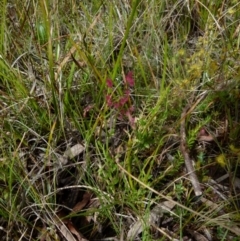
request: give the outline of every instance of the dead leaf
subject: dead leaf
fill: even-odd
[[[207,238],[198,232],[196,231],[188,230],[189,233],[193,236],[196,241],[209,241]]]
[[[91,196],[91,193],[87,192],[85,192],[83,196],[83,197],[82,201],[78,202],[74,207],[72,210],[71,214],[77,213],[78,212],[82,210],[87,204],[90,200]]]
[[[207,132],[205,128],[201,128],[198,134],[198,141],[200,141],[209,142],[214,141],[214,137],[212,135]]]
[[[240,178],[236,177],[235,176],[234,182],[234,186],[235,188],[239,188],[240,190]]]
[[[85,149],[85,147],[84,146],[80,144],[77,144],[73,146],[65,151],[63,155],[64,158],[68,158],[71,159],[82,153]]]
[[[68,222],[68,224],[67,225],[71,233],[75,235],[76,236],[78,241],[88,241],[88,240],[82,237],[78,231],[77,231],[72,223],[73,222]]]
[[[76,229],[72,223],[70,219],[71,218],[64,218],[66,214],[60,211],[57,215],[59,217],[55,220],[57,220],[55,223],[61,233],[65,238],[68,241],[88,241],[88,240],[83,238],[83,237]],[[74,235],[76,236],[73,236]]]
[[[171,209],[173,209],[175,205],[173,202],[169,201],[165,201],[153,207],[150,212],[149,219],[149,225],[157,226],[155,225],[158,224],[164,213],[165,212],[171,212]],[[133,240],[143,231],[144,225],[146,225],[147,224],[142,221],[144,220],[138,220],[130,229],[127,235],[127,240]]]
[[[138,220],[130,229],[128,232],[127,236],[127,240],[134,240],[143,230],[143,228],[144,224],[142,220]]]
[[[197,139],[200,141],[202,141],[209,142],[214,141],[214,139],[212,135],[208,135],[206,136],[201,136]]]
[[[61,224],[59,227],[59,229],[60,231],[67,241],[77,241],[74,237],[72,233],[70,231],[66,226],[65,224]]]

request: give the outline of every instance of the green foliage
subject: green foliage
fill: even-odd
[[[4,0],[2,2],[1,0],[0,7],[0,24],[1,22],[0,29],[0,52],[1,54],[5,53],[6,49],[5,49],[6,47],[6,43],[5,45],[6,38],[5,40],[6,36],[5,34],[6,28],[6,14],[7,6],[7,2],[8,1]]]
[[[169,222],[169,228],[174,227],[177,238],[182,239],[185,234],[191,236],[188,231],[203,226],[216,232],[216,240],[227,240],[230,236],[231,227],[227,226],[207,204],[203,203],[196,208],[189,179],[184,169],[184,160],[179,147],[181,138],[180,127],[182,111],[188,104],[192,104],[186,117],[187,144],[191,157],[197,161],[196,170],[208,179],[219,178],[211,175],[216,167],[214,162],[225,159],[235,178],[239,164],[238,141],[240,132],[239,121],[239,5],[237,1],[166,1],[84,1],[40,1],[38,5],[34,2],[16,0],[13,5],[4,0],[0,4],[0,180],[0,226],[4,228],[6,240],[24,240],[47,239],[42,233],[54,232],[47,238],[57,240],[61,238],[57,231],[62,229],[57,225],[69,217],[68,224],[73,223],[77,233],[85,230],[88,240],[116,237],[125,240],[134,220],[141,219],[145,220],[143,231],[140,235],[143,240],[165,240],[166,236],[150,225],[146,217],[160,198],[157,193],[176,200],[178,204],[165,216],[166,220],[174,213],[174,219]],[[228,204],[229,213],[239,213],[236,207],[222,200],[222,196],[205,192],[210,201],[217,199],[224,213]],[[85,147],[84,151],[70,159],[65,156],[66,149],[80,143]],[[73,206],[82,201],[85,191],[91,192],[91,198],[79,213],[71,213]],[[198,136],[202,128],[215,137],[213,142],[199,143]],[[74,188],[80,192],[74,199]],[[205,93],[205,98],[198,102]],[[204,146],[198,151],[197,146]],[[71,205],[69,199],[74,200]]]
[[[36,31],[37,39],[40,45],[42,45],[46,44],[48,40],[47,35],[46,29],[44,25],[41,23],[37,23],[36,26]]]

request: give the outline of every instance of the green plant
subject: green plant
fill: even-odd
[[[135,239],[149,240],[192,239],[193,235],[190,230],[203,234],[203,228],[214,232],[212,239],[225,240],[239,236],[237,198],[234,183],[239,167],[238,139],[239,135],[239,63],[239,3],[235,1],[181,1],[177,0],[131,1],[43,1],[39,3],[17,0],[13,3],[4,1],[0,3],[0,191],[0,233],[4,240],[61,240],[65,236],[81,240],[83,235],[86,240],[109,239],[127,239],[129,230],[141,220],[144,224]],[[197,162],[195,168],[200,181],[204,197],[196,201],[185,165],[184,155],[180,152],[182,113],[189,106],[185,118],[186,148],[192,160]],[[161,221],[156,227],[148,220],[155,208],[164,206],[166,200],[173,205],[160,213]],[[210,183],[227,174],[232,174],[220,184],[230,192],[222,192]],[[200,137],[202,133],[212,138],[203,142]],[[216,161],[224,163],[223,168]]]

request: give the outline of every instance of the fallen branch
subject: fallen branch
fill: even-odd
[[[201,96],[195,103],[191,105],[191,104],[184,108],[184,109],[181,115],[180,130],[181,141],[180,142],[180,150],[184,158],[187,171],[194,190],[196,196],[198,197],[202,195],[202,193],[199,181],[193,166],[193,164],[189,154],[189,151],[187,147],[187,140],[185,127],[186,125],[186,121],[185,121],[187,116],[198,104],[201,101],[206,97],[207,93],[206,90]]]
[[[185,121],[187,113],[187,112],[189,108],[185,108],[183,112],[182,111],[181,120],[180,133],[181,137],[180,150],[184,158],[186,167],[188,172],[191,183],[192,183],[195,194],[197,197],[202,195],[201,187],[194,169],[191,158],[190,159],[189,152],[187,146],[187,142],[185,126]]]
[[[187,113],[187,112],[189,108],[185,108],[182,113],[181,116],[180,135],[181,135],[180,150],[184,158],[186,167],[188,172],[191,183],[192,183],[195,194],[197,197],[202,195],[201,187],[194,169],[191,158],[190,159],[189,152],[187,146],[187,142],[185,126],[185,121]]]

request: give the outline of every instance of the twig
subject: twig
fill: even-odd
[[[193,166],[192,161],[190,157],[188,148],[187,147],[187,140],[185,127],[186,123],[186,116],[191,112],[192,112],[195,107],[206,97],[207,93],[207,91],[201,95],[201,96],[193,105],[190,101],[190,103],[191,104],[186,107],[185,107],[181,115],[180,132],[181,139],[180,144],[180,150],[184,158],[186,167],[188,172],[191,183],[192,183],[195,194],[197,197],[202,195],[202,193],[199,181]]]
[[[188,171],[190,180],[193,186],[194,191],[196,196],[201,196],[202,194],[201,188],[196,174],[193,166],[192,161],[190,158],[189,153],[187,146],[186,136],[185,125],[185,120],[187,112],[189,108],[185,108],[182,113],[181,118],[181,123],[180,132],[181,138],[180,149],[185,161],[185,163],[187,170]]]

